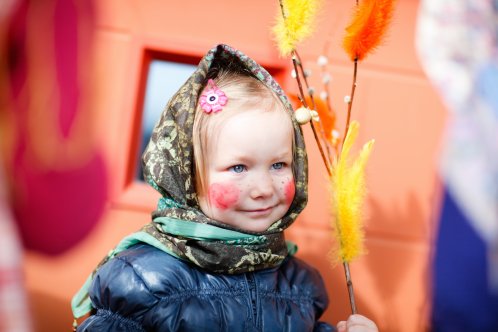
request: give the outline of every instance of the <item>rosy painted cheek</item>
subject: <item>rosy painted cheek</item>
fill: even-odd
[[[238,187],[234,184],[230,183],[215,183],[210,186],[208,191],[209,199],[210,203],[217,207],[218,209],[225,210],[230,207],[234,205],[238,200],[239,196],[239,191]]]
[[[284,188],[286,201],[287,205],[290,205],[292,202],[294,198],[295,194],[295,184],[293,180],[290,180],[285,186]]]

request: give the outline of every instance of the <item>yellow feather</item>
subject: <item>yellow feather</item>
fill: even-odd
[[[339,247],[337,251],[337,257],[344,262],[350,262],[364,251],[363,244],[363,240],[364,236],[363,231],[362,215],[364,198],[366,193],[365,180],[365,168],[374,144],[373,140],[366,142],[355,161],[351,160],[350,152],[358,134],[359,128],[359,124],[354,121],[350,125],[341,153],[338,160],[334,166],[330,182],[332,193],[332,205],[335,218],[333,226]]]
[[[280,51],[282,56],[287,56],[295,49],[297,44],[313,33],[315,23],[314,19],[319,9],[321,1],[319,0],[280,0],[284,13],[280,10],[278,15],[276,24],[272,29]]]

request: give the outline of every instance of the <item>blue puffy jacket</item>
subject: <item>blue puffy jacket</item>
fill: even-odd
[[[101,267],[96,274],[89,291],[96,312],[81,324],[78,331],[256,331],[336,331],[333,327],[318,320],[328,304],[327,293],[319,272],[297,258],[288,258],[280,267],[260,271],[234,275],[214,274],[209,273],[146,244],[139,244],[121,253]]]

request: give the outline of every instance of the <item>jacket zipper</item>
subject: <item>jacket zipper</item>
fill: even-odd
[[[252,273],[246,273],[246,277],[248,284],[250,297],[251,299],[251,306],[253,317],[253,322],[255,327],[259,330],[259,317],[258,312],[259,302],[257,286],[254,275],[254,273],[250,272]]]

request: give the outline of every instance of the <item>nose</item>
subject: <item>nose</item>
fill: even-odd
[[[251,198],[255,199],[272,197],[273,193],[273,180],[271,176],[268,172],[264,172],[253,178],[252,187],[250,192]]]

